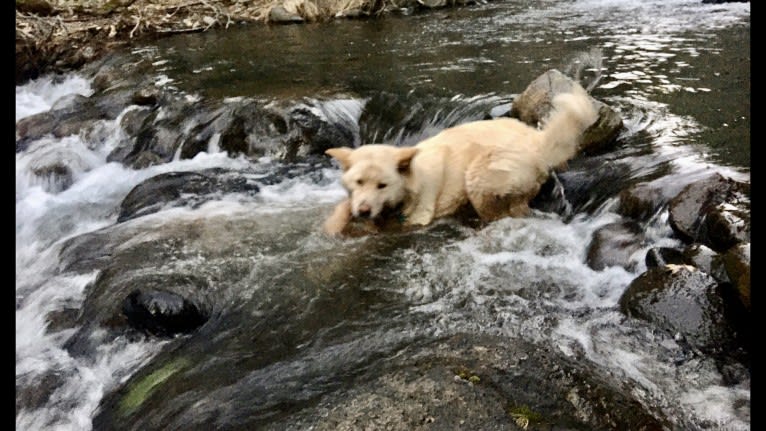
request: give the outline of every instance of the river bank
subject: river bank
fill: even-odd
[[[153,39],[183,33],[193,33],[251,23],[281,24],[324,21],[337,18],[363,18],[388,13],[409,14],[421,9],[470,4],[473,0],[235,0],[228,1],[184,0],[155,1],[147,0],[16,0],[16,85],[48,72],[61,72],[78,68],[112,50]]]

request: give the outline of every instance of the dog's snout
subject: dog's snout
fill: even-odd
[[[358,212],[360,217],[369,218],[371,215],[371,209],[370,205],[366,204],[363,204],[359,206]]]

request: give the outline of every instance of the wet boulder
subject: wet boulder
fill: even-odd
[[[74,183],[76,175],[89,170],[93,167],[93,162],[87,153],[83,152],[76,143],[62,141],[54,142],[46,142],[40,141],[40,143],[33,143],[27,151],[20,159],[20,163],[25,165],[24,169],[31,175],[33,183],[41,185],[48,193],[58,193],[67,189]]]
[[[642,227],[637,223],[630,221],[622,221],[605,225],[594,232],[592,240],[588,247],[586,263],[594,270],[602,270],[611,266],[619,266],[630,269],[636,265],[634,254],[640,249],[644,240]]]
[[[573,87],[580,84],[556,69],[551,69],[537,78],[518,96],[513,101],[510,116],[535,127],[548,115],[552,107],[551,101],[559,93],[570,92]],[[597,153],[609,148],[615,141],[623,127],[623,120],[617,112],[607,105],[595,99],[591,98],[599,113],[598,120],[585,131],[583,139],[580,145],[580,151],[587,153]]]
[[[683,240],[689,243],[696,242],[702,243],[719,252],[724,252],[734,245],[750,241],[750,183],[740,182],[715,174],[707,178],[688,185],[669,203],[669,222],[675,233]]]
[[[259,187],[254,180],[235,172],[228,172],[218,169],[213,169],[199,172],[169,172],[152,177],[139,184],[132,189],[121,203],[118,218],[118,223],[153,213],[166,208],[176,206],[188,206],[195,207],[215,197],[225,193],[243,193],[254,194],[259,191]]]
[[[284,24],[301,23],[305,20],[299,14],[290,11],[282,5],[275,5],[269,10],[268,17],[268,22],[278,24]]]
[[[66,382],[68,373],[57,370],[48,370],[38,374],[29,373],[16,378],[16,389],[15,396],[17,412],[22,409],[32,410],[42,408],[46,405],[51,396],[58,389]]]
[[[628,287],[619,300],[620,310],[628,316],[645,320],[672,336],[680,336],[692,347],[709,354],[724,354],[736,345],[736,329],[730,320],[731,309],[727,308],[724,298],[725,294],[718,282],[711,276],[690,266],[682,265],[669,265],[661,267],[651,268],[636,278]]]
[[[704,245],[696,243],[688,246],[683,250],[684,259],[688,260],[687,264],[691,265],[702,271],[712,275],[721,282],[723,279],[717,275],[713,264],[718,255],[715,251]]]
[[[668,247],[654,247],[647,251],[645,258],[645,263],[647,268],[662,267],[668,265],[689,265],[694,266],[692,260],[686,256],[682,250]]]
[[[740,300],[745,308],[750,311],[751,307],[750,290],[751,286],[750,275],[750,243],[733,246],[732,248],[718,258],[720,266],[722,265],[726,277],[736,290]]]
[[[316,102],[295,106],[287,112],[288,124],[291,133],[285,143],[284,153],[280,157],[283,161],[290,162],[305,158],[312,155],[323,155],[325,150],[338,146],[355,147],[359,145],[359,128],[358,124],[359,116],[341,109],[331,110],[324,103]],[[333,101],[337,104],[346,104],[353,109],[358,107],[361,115],[361,107],[360,102],[352,100]]]
[[[628,166],[624,163],[610,161],[598,156],[582,158],[573,160],[566,171],[557,173],[549,178],[542,186],[538,194],[530,203],[530,207],[544,211],[554,212],[567,216],[577,212],[586,212],[595,210],[626,187],[626,183],[630,180],[630,171]]]
[[[138,330],[156,336],[171,336],[181,333],[190,333],[206,322],[208,318],[194,303],[178,294],[161,290],[142,290],[138,289],[131,292],[124,300],[122,306],[122,312],[127,319],[129,325]]]
[[[655,182],[647,182],[635,184],[623,190],[619,194],[619,205],[617,209],[617,213],[636,220],[645,221],[649,219],[668,204],[668,203],[680,190],[668,187],[662,179]]]

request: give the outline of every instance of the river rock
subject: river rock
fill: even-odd
[[[478,336],[474,334],[457,334],[426,343],[415,339],[396,349],[398,353],[384,360],[376,359],[381,352],[368,346],[349,351],[345,344],[320,351],[313,359],[296,361],[280,359],[270,364],[247,367],[247,360],[232,361],[225,357],[207,367],[193,367],[182,361],[185,349],[155,357],[149,365],[135,374],[120,388],[104,397],[93,419],[94,429],[111,429],[121,423],[126,430],[144,429],[151,424],[162,429],[195,428],[213,422],[217,428],[228,429],[347,431],[364,429],[404,431],[416,429],[463,430],[580,429],[626,429],[657,430],[669,427],[665,420],[656,418],[641,407],[627,389],[594,373],[591,368],[578,366],[559,353],[505,337]],[[138,391],[150,381],[155,382],[153,392]],[[356,342],[345,337],[346,343]]]
[[[616,211],[622,215],[641,221],[646,221],[654,215],[668,203],[675,195],[668,195],[668,189],[659,185],[655,185],[652,183],[639,183],[623,190],[619,194],[619,206]]]
[[[269,10],[268,17],[268,22],[279,24],[285,24],[300,23],[305,20],[299,15],[291,12],[287,10],[284,6],[280,5],[276,5]]]
[[[123,300],[122,311],[131,326],[140,331],[157,336],[171,336],[181,333],[188,333],[196,329],[207,321],[208,317],[199,310],[197,306],[187,299],[177,294],[160,290],[134,290]]]
[[[288,126],[291,130],[290,135],[285,143],[285,151],[281,158],[288,162],[299,160],[312,155],[323,155],[325,150],[338,146],[355,147],[359,145],[359,127],[357,118],[343,117],[333,118],[325,109],[320,102],[315,104],[299,105],[293,108],[287,113],[288,121]]]
[[[573,80],[556,69],[551,69],[536,79],[519,95],[513,101],[510,113],[510,117],[517,118],[535,128],[549,114],[553,97],[558,94],[571,91],[574,85],[580,85]],[[580,145],[580,151],[587,153],[594,153],[606,150],[613,144],[623,127],[623,121],[619,114],[607,105],[591,97],[592,102],[598,108],[599,116],[598,120],[585,131],[583,139]]]
[[[684,188],[669,204],[669,222],[675,233],[683,240],[690,243],[699,242],[708,246],[717,251],[722,252],[739,243],[750,242],[750,184],[723,177],[718,173],[707,178],[693,183]]]
[[[704,245],[700,244],[691,244],[683,250],[684,258],[688,261],[687,263],[699,269],[700,270],[713,276],[720,281],[725,281],[723,278],[717,275],[713,265],[714,261],[718,255],[715,251]]]
[[[423,6],[430,9],[439,8],[445,7],[447,4],[447,0],[417,0],[418,3]]]
[[[642,227],[638,223],[631,221],[622,221],[605,225],[594,232],[592,240],[588,247],[586,262],[593,270],[602,270],[611,266],[620,266],[630,269],[636,265],[633,256],[641,247],[644,240]]]
[[[662,267],[668,265],[689,265],[694,266],[693,261],[686,256],[682,250],[668,247],[653,247],[647,251],[645,258],[645,264],[647,268]]]
[[[751,287],[750,274],[750,243],[734,246],[720,257],[720,261],[722,264],[729,282],[735,287],[742,303],[745,308],[750,312],[751,306],[750,291]]]
[[[120,210],[117,221],[119,223],[159,211],[172,206],[188,206],[195,207],[213,198],[210,194],[236,193],[256,194],[260,189],[253,180],[235,173],[228,173],[222,170],[215,169],[200,172],[169,172],[152,177],[134,187],[120,204]]]
[[[16,389],[15,394],[16,406],[16,410],[24,409],[31,410],[42,408],[44,407],[54,392],[66,382],[67,376],[60,371],[51,369],[44,372],[40,375],[31,376],[27,375],[16,378]]]
[[[597,155],[592,157],[573,159],[566,170],[553,175],[542,185],[538,194],[530,203],[530,208],[553,212],[570,217],[573,213],[594,211],[622,190],[630,180],[630,172],[628,164],[607,160]]]
[[[672,336],[680,334],[690,346],[710,354],[724,354],[735,345],[735,331],[728,319],[729,310],[726,308],[718,281],[711,276],[690,266],[680,265],[672,265],[661,267],[651,268],[636,278],[628,287],[619,301],[621,311],[630,317],[646,320]]]

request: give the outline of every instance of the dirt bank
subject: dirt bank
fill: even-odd
[[[197,32],[249,23],[292,23],[321,21],[337,18],[360,18],[376,16],[386,12],[410,13],[418,9],[473,3],[473,0],[225,0],[221,1],[209,0],[16,0],[16,83],[19,84],[47,72],[57,72],[75,69],[112,49],[159,37],[188,32]]]

